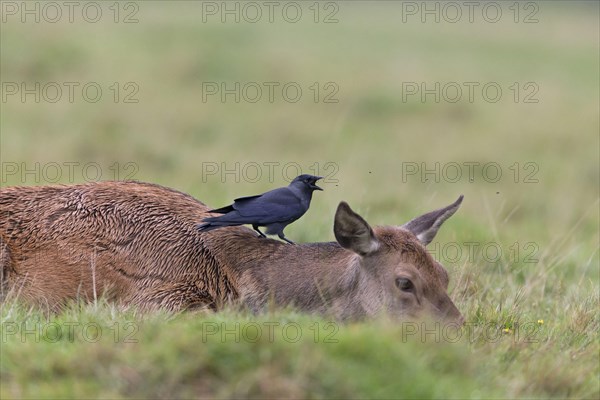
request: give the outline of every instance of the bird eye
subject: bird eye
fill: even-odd
[[[396,285],[400,290],[409,292],[414,290],[414,286],[411,280],[406,278],[405,278],[400,277],[395,280]]]

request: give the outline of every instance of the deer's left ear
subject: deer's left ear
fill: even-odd
[[[354,252],[362,256],[365,256],[375,251],[379,248],[379,243],[376,238],[372,229],[366,221],[359,215],[352,210],[347,203],[342,201],[339,205],[336,212],[334,222],[334,232],[336,239],[341,246]]]
[[[402,228],[411,232],[425,245],[429,244],[434,238],[442,224],[457,211],[462,202],[464,196],[462,194],[454,203],[448,206],[428,213],[416,218],[401,226]]]

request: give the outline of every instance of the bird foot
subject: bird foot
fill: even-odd
[[[257,225],[253,225],[253,228],[257,233],[258,231],[259,237],[264,238],[266,238],[266,235],[261,232]]]
[[[294,241],[289,240],[282,235],[278,235],[280,239],[285,241],[286,242],[290,244],[294,245],[297,243],[292,242]]]

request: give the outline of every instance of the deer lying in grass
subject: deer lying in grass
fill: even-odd
[[[125,182],[106,182],[67,186],[11,187],[0,190],[0,266],[3,294],[10,293],[22,300],[57,310],[68,301],[74,299],[92,301],[100,296],[144,309],[166,308],[173,311],[203,307],[218,310],[225,305],[238,302],[257,312],[270,304],[291,305],[305,311],[332,315],[341,319],[373,316],[382,312],[408,319],[431,316],[461,323],[462,316],[447,294],[448,274],[423,247],[432,240],[441,224],[459,208],[462,196],[455,203],[417,218],[402,226],[371,227],[344,202],[339,204],[334,221],[334,231],[337,242],[301,244],[294,246],[274,240],[259,238],[250,228],[234,227],[202,233],[195,226],[207,216],[210,208],[188,195],[157,185],[129,181]]]

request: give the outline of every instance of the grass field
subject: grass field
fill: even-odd
[[[259,317],[231,309],[219,314],[143,314],[109,304],[75,305],[55,316],[14,304],[1,305],[0,398],[292,397],[305,398],[600,398],[599,143],[600,119],[599,10],[597,2],[504,2],[500,3],[501,16],[484,3],[477,3],[470,22],[466,5],[458,16],[448,3],[428,3],[439,15],[423,13],[421,2],[329,2],[275,3],[271,23],[267,5],[228,2],[229,10],[239,9],[239,24],[221,2],[150,2],[99,3],[101,14],[79,2],[71,23],[65,7],[60,17],[41,3],[29,2],[34,14],[23,14],[22,2],[2,2],[0,147],[2,186],[65,183],[132,178],[177,188],[212,206],[226,205],[233,197],[254,194],[285,184],[299,171],[327,176],[307,215],[286,229],[287,237],[300,242],[333,240],[333,214],[339,201],[345,200],[372,224],[398,224],[466,195],[461,209],[443,228],[429,249],[451,272],[450,294],[468,322],[459,334],[412,324],[394,324],[384,319],[344,324],[291,310],[275,310]]]

